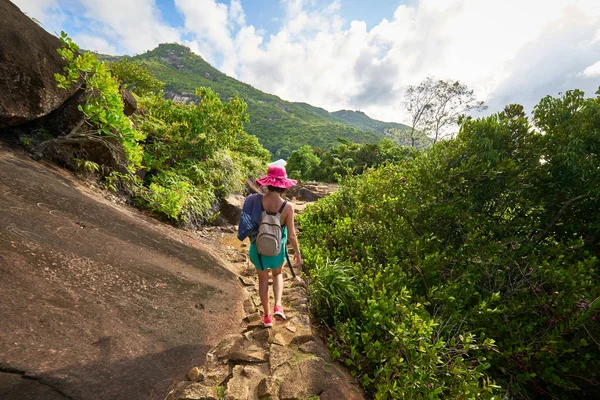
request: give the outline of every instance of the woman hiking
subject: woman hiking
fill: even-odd
[[[264,327],[272,327],[273,323],[272,318],[286,319],[281,302],[283,286],[282,268],[287,256],[286,246],[288,238],[294,250],[294,266],[299,266],[302,262],[294,225],[294,212],[293,205],[283,200],[282,196],[286,189],[296,184],[295,180],[287,178],[285,168],[278,165],[273,165],[268,168],[267,175],[257,180],[257,184],[267,187],[267,193],[263,195],[257,194],[248,196],[245,201],[240,219],[238,231],[238,239],[243,240],[249,236],[251,240],[249,252],[250,259],[257,270],[259,282],[259,293],[263,309],[262,323]],[[269,269],[273,277],[273,287],[275,303],[272,315],[270,309],[268,292],[269,284]]]

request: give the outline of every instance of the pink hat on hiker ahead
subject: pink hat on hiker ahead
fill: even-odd
[[[296,184],[298,182],[292,179],[288,179],[285,168],[281,166],[277,165],[269,166],[267,176],[261,178],[256,180],[257,184],[264,186],[272,186],[280,188],[288,188]]]

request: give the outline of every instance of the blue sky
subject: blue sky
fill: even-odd
[[[10,0],[52,32],[66,31],[83,48],[111,54],[135,54],[145,52],[164,42],[181,42],[226,74],[287,100],[305,102],[333,111],[341,109],[360,110],[379,120],[407,122],[403,98],[407,86],[417,84],[426,77],[461,80],[475,90],[476,95],[489,105],[488,113],[500,111],[507,104],[520,103],[530,110],[544,95],[554,95],[577,87],[592,95],[600,85],[600,0],[245,0]]]
[[[173,1],[174,0],[157,0],[156,2],[158,6],[161,11],[163,17],[166,22],[173,26],[182,26],[184,22],[184,18],[182,14],[178,12]]]
[[[340,13],[346,23],[346,27],[352,20],[361,20],[366,22],[368,29],[376,25],[384,18],[391,18],[397,7],[401,4],[415,3],[413,1],[385,0],[346,0],[341,2]],[[252,24],[267,31],[269,33],[276,33],[281,26],[283,13],[283,9],[278,0],[252,0],[243,2],[246,13],[248,23]]]
[[[362,20],[366,22],[368,28],[372,27],[378,24],[382,18],[391,18],[397,7],[401,4],[414,4],[416,0],[346,0],[341,3],[340,13],[347,23],[353,20]],[[242,2],[248,23],[271,34],[276,33],[281,26],[284,9],[278,0],[249,0]],[[173,0],[157,0],[157,4],[161,11],[163,19],[172,26],[182,26],[184,21],[182,14],[177,9]],[[231,1],[224,1],[222,2],[229,5]]]

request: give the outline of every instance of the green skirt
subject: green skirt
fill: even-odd
[[[281,250],[279,254],[275,256],[269,256],[261,255],[262,263],[264,269],[261,267],[261,263],[259,262],[258,253],[255,242],[251,243],[249,251],[250,260],[258,270],[270,269],[276,269],[282,266],[286,258],[287,231],[287,227],[284,227],[282,233],[282,245]]]

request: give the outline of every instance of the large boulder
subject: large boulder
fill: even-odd
[[[116,171],[122,173],[127,173],[127,161],[125,153],[120,143],[113,137],[106,136],[102,137],[91,135],[85,137],[63,138],[61,137],[41,143],[36,149],[43,156],[68,168],[75,170],[79,169],[78,160],[84,160],[91,161],[97,164],[102,170],[97,172]]]
[[[232,224],[237,224],[239,220],[244,202],[246,198],[240,195],[230,195],[224,199],[221,206],[221,214],[225,219],[228,222]]]
[[[87,96],[84,89],[79,89],[58,108],[34,123],[28,125],[41,128],[50,135],[54,137],[69,135],[74,130],[82,130],[85,116],[78,108],[84,105],[87,100]]]
[[[137,101],[136,99],[130,91],[123,87],[121,87],[120,91],[121,95],[124,105],[124,115],[129,116],[133,114],[137,111]]]
[[[63,71],[65,63],[58,54],[56,50],[62,46],[58,39],[47,32],[8,0],[0,0],[0,128],[11,127],[43,116],[58,108],[62,104],[76,91],[75,86],[67,90],[58,88],[54,77],[55,73]]]
[[[314,202],[320,199],[322,196],[304,187],[302,187],[298,189],[297,195],[297,199],[303,201],[310,202]]]

